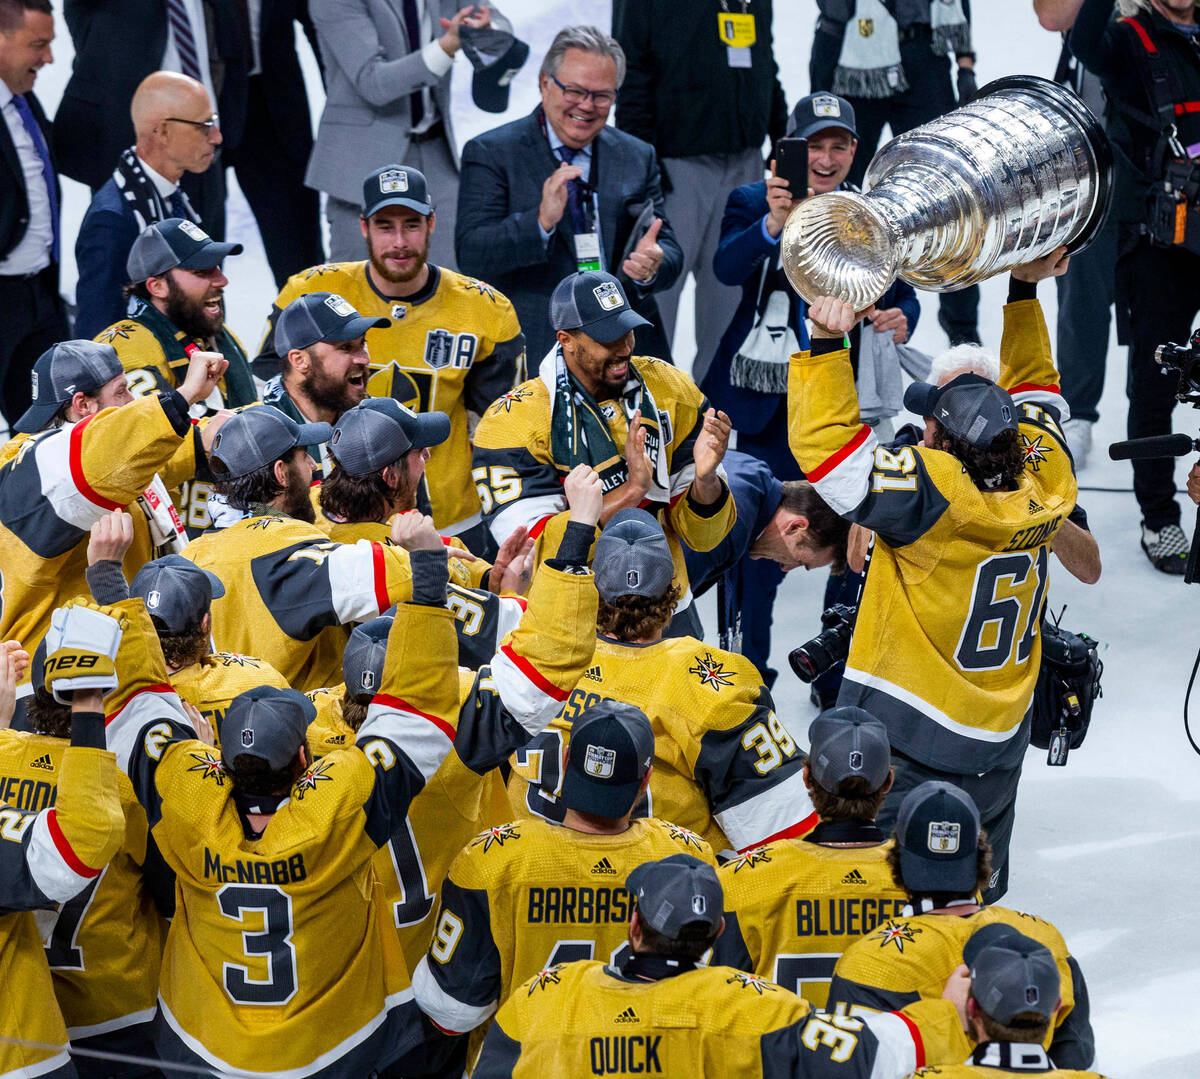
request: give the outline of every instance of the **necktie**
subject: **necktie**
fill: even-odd
[[[13,95],[12,101],[33,143],[35,149],[41,161],[50,207],[52,230],[52,257],[57,262],[59,258],[60,236],[59,205],[56,178],[46,142],[24,95]]]
[[[403,17],[411,51],[415,53],[421,50],[420,29],[420,19],[416,0],[403,0]],[[419,89],[410,95],[410,114],[411,128],[416,129],[420,124],[424,115],[423,93]]]
[[[568,198],[568,209],[570,214],[574,232],[578,235],[589,231],[586,220],[583,202],[584,198],[582,180],[573,179],[568,182],[567,188]],[[557,154],[564,163],[571,164],[579,151],[574,148],[561,144],[557,149]]]
[[[179,189],[172,193],[168,200],[171,216],[178,217],[186,220],[190,219],[186,202],[181,190]]]
[[[184,0],[165,0],[168,19],[174,34],[177,50],[179,54],[182,73],[200,81],[201,76],[195,39]]]

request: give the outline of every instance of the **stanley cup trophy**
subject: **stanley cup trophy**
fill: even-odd
[[[1033,76],[1012,76],[989,83],[968,104],[889,142],[873,158],[865,178],[866,193],[833,192],[806,199],[791,212],[783,231],[783,265],[791,285],[810,304],[820,295],[834,295],[862,311],[880,297],[898,276],[918,288],[941,292],[959,289],[1045,255],[1064,243],[1074,253],[1089,243],[1104,222],[1112,195],[1112,152],[1099,121],[1078,98],[1057,83]]]

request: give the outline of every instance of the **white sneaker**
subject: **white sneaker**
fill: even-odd
[[[1065,423],[1063,429],[1067,444],[1071,452],[1077,470],[1085,467],[1091,448],[1092,442],[1093,422],[1085,419],[1077,418],[1072,418]]]

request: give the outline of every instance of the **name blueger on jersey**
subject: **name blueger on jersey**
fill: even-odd
[[[796,933],[800,936],[859,936],[872,930],[882,922],[901,916],[906,905],[905,899],[865,898],[831,898],[820,900],[800,899],[796,901]]]

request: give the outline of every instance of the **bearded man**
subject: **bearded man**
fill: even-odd
[[[480,555],[488,548],[475,479],[471,473],[468,411],[480,415],[493,401],[524,379],[525,339],[511,302],[489,285],[428,262],[429,244],[438,220],[424,174],[402,165],[387,165],[364,180],[361,229],[368,255],[363,261],[321,265],[292,276],[275,301],[254,370],[262,379],[281,374],[286,382],[290,353],[280,334],[283,312],[299,297],[328,290],[345,299],[358,313],[391,321],[369,332],[369,394],[394,398],[416,413],[443,412],[450,418],[450,437],[432,449],[424,476],[435,525],[443,535],[456,536]],[[342,380],[346,394],[358,394],[358,372],[349,368],[342,374],[331,372],[332,381]],[[360,393],[343,411],[362,398]]]

